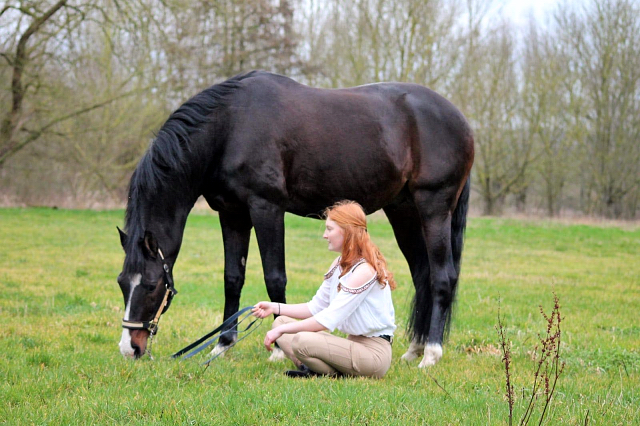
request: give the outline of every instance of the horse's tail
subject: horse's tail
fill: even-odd
[[[451,228],[451,235],[452,253],[456,272],[459,276],[461,267],[461,257],[463,249],[464,239],[464,234],[466,226],[466,222],[469,202],[470,190],[470,176],[466,182],[461,193],[452,217]]]
[[[445,334],[448,334],[452,312],[456,298],[456,292],[458,285],[461,268],[461,259],[464,242],[464,235],[466,227],[467,216],[470,193],[470,176],[469,176],[459,197],[457,205],[453,213],[451,224],[451,237],[452,255],[456,272],[457,278],[453,283],[451,290],[451,299],[452,303],[450,308],[447,313]]]

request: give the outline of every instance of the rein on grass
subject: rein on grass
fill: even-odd
[[[171,357],[175,359],[189,359],[215,342],[223,335],[234,332],[234,328],[222,331],[226,327],[230,326],[235,320],[242,316],[237,325],[238,328],[245,320],[252,316],[251,310],[254,306],[247,306],[230,317],[219,326],[194,342],[173,354]],[[209,366],[212,361],[224,353],[229,349],[248,336],[259,327],[262,322],[262,318],[257,318],[252,321],[242,330],[238,329],[237,334],[244,333],[244,335],[225,348],[221,352],[206,360],[206,361],[200,364]],[[253,327],[257,323],[257,325]]]

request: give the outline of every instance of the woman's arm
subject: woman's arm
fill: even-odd
[[[304,331],[315,332],[327,330],[324,326],[319,323],[312,317],[300,321],[292,322],[281,325],[271,330],[266,334],[264,342],[265,347],[268,351],[272,351],[271,345],[284,334],[292,334]]]
[[[273,302],[262,301],[256,304],[252,310],[253,315],[259,318],[264,318],[272,314],[282,315],[297,319],[306,319],[311,317],[312,315],[306,303],[296,304],[291,305]]]

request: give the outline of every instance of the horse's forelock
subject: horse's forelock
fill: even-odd
[[[144,256],[141,249],[139,242],[138,244],[139,239],[137,237],[136,240],[131,239],[127,244],[125,248],[125,254],[126,252],[123,268],[123,273],[128,274],[144,273]]]
[[[132,178],[132,183],[129,195],[129,200],[127,207],[125,218],[125,232],[127,236],[126,242],[124,247],[125,256],[123,272],[127,274],[144,272],[144,257],[140,246],[140,242],[144,235],[143,216],[144,218],[143,205],[140,197],[135,194],[133,182],[138,174],[136,169]]]

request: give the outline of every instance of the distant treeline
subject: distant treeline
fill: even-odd
[[[312,86],[336,88],[383,81],[415,82],[430,87],[452,101],[466,114],[475,132],[476,158],[472,179],[475,208],[489,215],[509,211],[545,213],[551,217],[567,213],[637,220],[640,209],[640,4],[630,0],[586,0],[582,2],[562,2],[541,21],[532,20],[523,28],[494,13],[495,3],[482,0],[210,0],[7,0],[0,10],[0,204],[52,205],[85,207],[125,204],[128,180],[137,162],[170,112],[201,90],[241,72],[259,68],[280,73]]]

